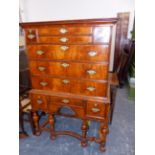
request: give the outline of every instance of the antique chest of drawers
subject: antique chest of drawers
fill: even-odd
[[[100,148],[103,152],[105,149],[106,136],[108,132],[108,119],[110,104],[108,76],[109,64],[109,59],[111,43],[112,30],[113,26],[117,21],[114,17],[109,19],[99,19],[79,20],[44,22],[21,23],[20,26],[24,29],[25,35],[27,53],[29,61],[29,65],[33,90],[30,91],[30,97],[32,106],[35,129],[35,134],[38,135],[45,129],[45,124],[50,124],[50,130],[51,139],[53,139],[57,136],[62,134],[74,136],[80,140],[82,146],[86,146],[88,141],[94,141],[100,144]],[[71,131],[56,131],[54,127],[54,114],[75,117],[83,120],[81,126],[82,134],[80,135]],[[91,120],[95,120],[100,122],[99,134],[98,137],[87,137],[88,123]],[[38,123],[38,118],[37,111],[42,110],[48,114],[48,120],[42,125]],[[71,109],[74,113],[72,115],[63,114],[60,110],[64,107]]]

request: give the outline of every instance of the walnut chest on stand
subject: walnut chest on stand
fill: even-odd
[[[110,90],[108,78],[109,64],[109,60],[111,45],[112,31],[113,25],[117,22],[117,18],[110,18],[108,19],[98,19],[76,20],[45,22],[40,22],[20,23],[20,26],[24,29],[25,35],[27,55],[28,55],[32,86],[33,89],[30,92],[30,96],[32,107],[34,124],[35,126],[35,134],[40,135],[41,131],[46,130],[50,131],[51,139],[55,139],[58,135],[69,135],[79,139],[81,142],[81,146],[87,146],[88,141],[94,141],[100,144],[100,150],[105,151],[106,136],[108,132],[108,127],[110,103]],[[59,111],[64,107],[71,109],[74,113],[73,117],[81,119],[82,123],[81,127],[82,133],[81,135],[71,131],[56,131],[54,127],[54,114],[63,114]],[[97,137],[87,137],[88,123],[91,120],[100,121],[99,136]],[[43,124],[39,124],[37,112],[39,109],[48,114],[48,119]],[[50,130],[45,128],[46,124],[50,124]],[[68,114],[64,114],[64,116],[71,116]]]

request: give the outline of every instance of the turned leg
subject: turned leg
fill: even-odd
[[[49,121],[51,132],[51,139],[54,140],[55,140],[56,136],[55,134],[54,123],[54,118],[52,114],[49,114]]]
[[[106,150],[105,146],[106,140],[106,136],[108,132],[108,123],[106,122],[100,122],[99,136],[100,140],[100,150],[104,152]]]
[[[34,126],[35,135],[39,136],[40,135],[39,124],[38,120],[39,120],[37,112],[33,112],[33,116]]]
[[[110,122],[109,120],[110,124],[112,124],[113,114],[115,106],[115,102],[116,98],[117,87],[115,86],[111,86],[111,90],[110,88],[111,92],[110,90],[111,95],[110,93],[111,98],[110,111]]]
[[[87,138],[86,140],[87,136],[88,125],[87,120],[83,120],[81,127],[82,133],[82,138],[81,145],[82,147],[86,147],[87,145]]]
[[[32,115],[33,117],[33,113],[34,112],[30,111],[29,117],[31,128],[33,134],[35,134],[34,124],[33,119]]]

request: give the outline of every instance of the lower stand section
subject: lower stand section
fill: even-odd
[[[39,133],[44,130],[50,132],[50,136],[51,140],[55,140],[57,136],[64,135],[68,135],[78,139],[81,141],[81,145],[82,147],[86,147],[88,145],[88,141],[93,141],[99,144],[100,145],[100,149],[103,153],[106,149],[105,147],[106,141],[106,136],[108,133],[108,121],[100,121],[99,136],[98,138],[94,137],[89,137],[87,136],[88,126],[88,120],[84,119],[83,118],[81,127],[82,133],[81,135],[71,131],[55,131],[55,125],[54,116],[53,114],[49,114],[48,118],[39,128],[38,120],[38,116],[36,112],[34,112],[33,115],[34,124],[35,128],[35,132],[37,136],[41,134]],[[50,129],[45,128],[45,126],[48,124],[50,124]]]

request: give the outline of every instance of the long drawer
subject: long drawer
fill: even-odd
[[[36,59],[53,60],[72,60],[91,61],[109,61],[109,45],[71,45],[28,45],[27,48],[28,55],[29,59]]]
[[[72,93],[89,96],[97,96],[106,97],[107,95],[107,82],[96,82],[92,81],[80,80],[65,78],[67,79],[61,78],[53,78],[42,76],[33,76],[31,77],[32,81],[32,87],[35,89],[46,90],[50,90],[56,92],[65,92]]]
[[[43,43],[58,44],[67,44],[65,43],[70,44],[87,44],[92,43],[92,36],[40,36],[33,42],[39,43]],[[30,42],[31,44],[31,41]]]
[[[52,35],[50,36],[55,35],[88,35],[92,34],[93,28],[94,27],[88,26],[82,26],[84,27],[78,26],[73,26],[75,27],[71,26],[43,26],[41,27],[29,29],[26,30],[27,37],[29,34],[33,34],[37,33],[39,36],[44,35]]]
[[[40,61],[31,61],[29,62],[30,66],[30,70],[32,75],[46,75],[57,76],[82,78],[94,79],[103,80],[107,80],[108,72],[108,64],[92,63],[86,63],[68,62],[64,62]]]

